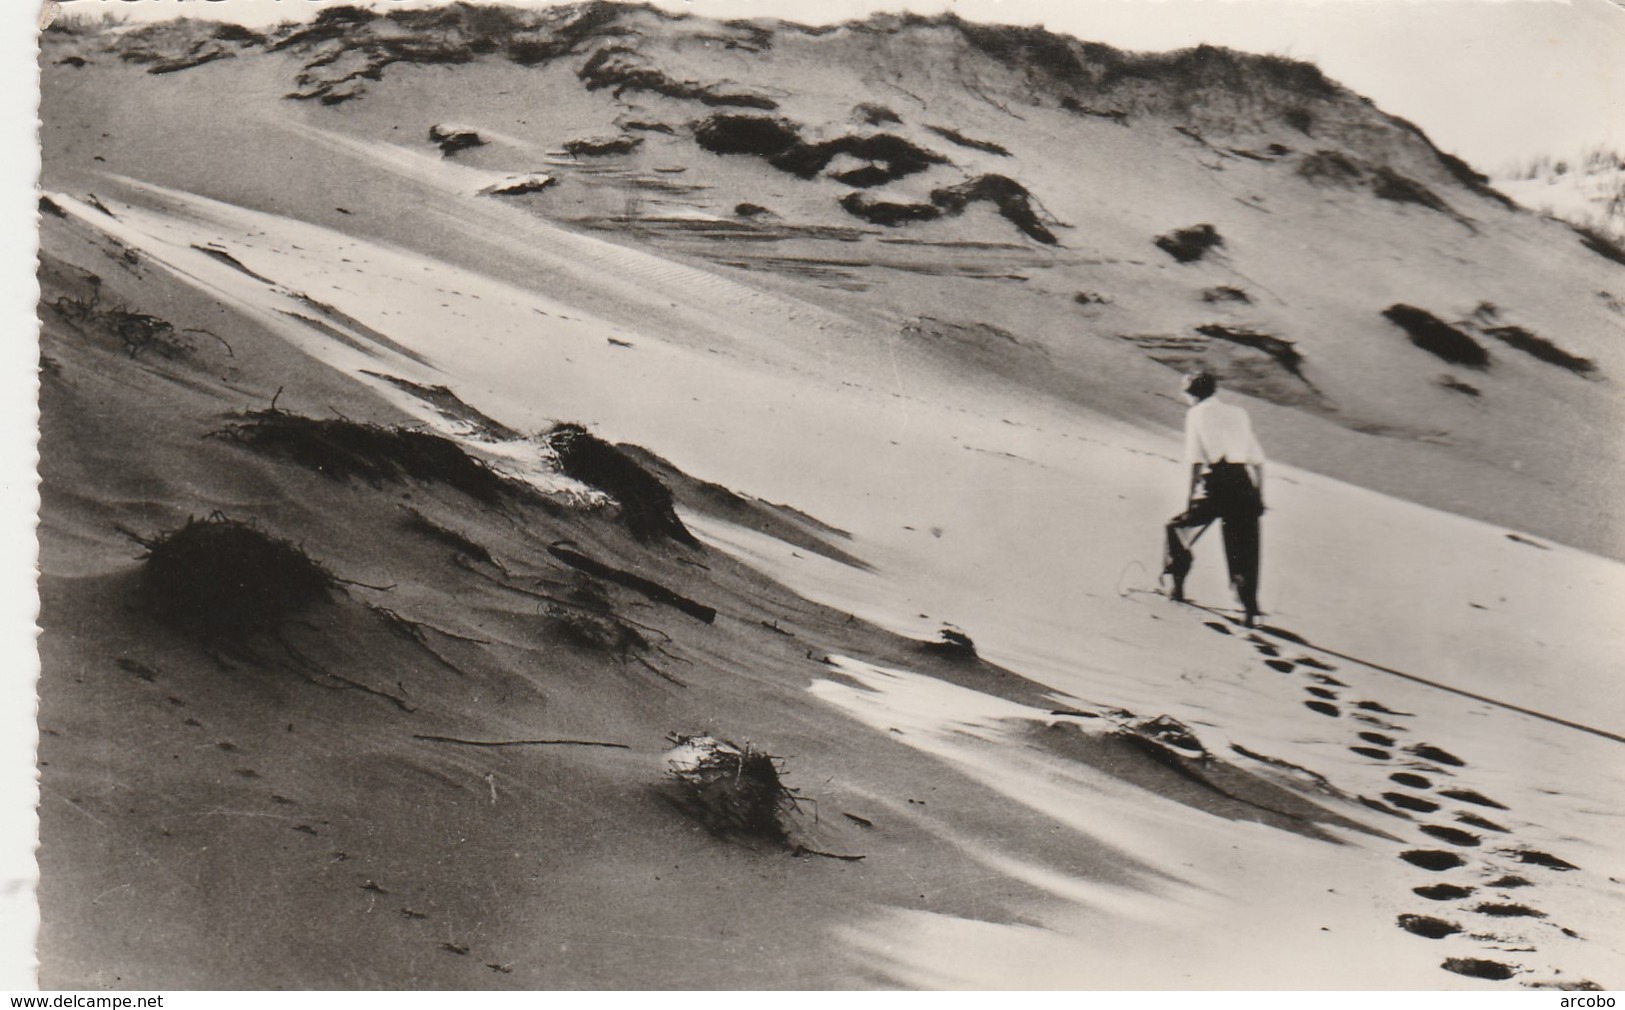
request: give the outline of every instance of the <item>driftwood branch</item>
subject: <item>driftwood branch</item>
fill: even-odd
[[[629,745],[611,742],[562,739],[535,739],[483,741],[428,734],[414,734],[412,738],[426,741],[480,747],[535,746],[556,746],[560,745],[601,747],[619,749],[630,749]]]

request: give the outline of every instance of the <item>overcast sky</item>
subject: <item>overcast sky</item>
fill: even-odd
[[[818,0],[654,0],[663,9],[726,18],[772,15],[815,24],[861,18],[879,10],[952,11],[970,20],[1043,25],[1055,31],[1134,50],[1165,50],[1206,42],[1254,52],[1281,54],[1317,62],[1327,74],[1424,128],[1438,145],[1493,173],[1507,163],[1545,153],[1566,155],[1595,144],[1625,149],[1625,11],[1624,0],[1386,0]],[[310,16],[343,0],[67,0],[61,6],[70,13],[112,11],[130,18],[155,19],[184,15],[224,18],[257,25]],[[362,0],[380,9],[428,5],[438,0]],[[518,6],[551,6],[558,0],[519,0]]]

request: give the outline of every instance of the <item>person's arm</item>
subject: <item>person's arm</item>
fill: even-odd
[[[1187,507],[1194,503],[1203,467],[1202,463],[1192,463],[1191,468],[1190,479],[1187,497]]]
[[[1254,485],[1258,493],[1259,502],[1262,508],[1264,501],[1264,463],[1252,464],[1250,468]]]

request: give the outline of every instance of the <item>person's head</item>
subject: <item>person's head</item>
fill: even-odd
[[[1185,377],[1183,384],[1183,391],[1192,403],[1198,403],[1210,397],[1215,393],[1217,386],[1217,380],[1213,374],[1204,370],[1200,370],[1189,374]]]

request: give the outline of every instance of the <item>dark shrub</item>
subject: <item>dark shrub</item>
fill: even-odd
[[[231,644],[253,633],[271,630],[314,603],[326,599],[335,579],[296,546],[268,535],[249,524],[216,514],[205,520],[189,519],[184,527],[161,535],[149,545],[142,571],[142,586],[154,615],[163,622],[212,644]]]
[[[376,485],[408,478],[449,486],[485,504],[498,504],[506,497],[530,498],[538,495],[527,486],[506,478],[475,459],[449,439],[425,431],[366,424],[343,419],[315,419],[274,409],[245,414],[242,421],[213,434],[239,443],[255,451],[302,465],[336,481],[356,477]]]
[[[772,117],[730,114],[716,114],[696,125],[694,134],[696,142],[704,149],[716,154],[744,154],[767,158],[777,155],[800,144],[799,128],[788,120]]]
[[[1546,339],[1518,326],[1487,327],[1483,332],[1503,342],[1540,360],[1566,369],[1577,374],[1585,375],[1597,371],[1595,361],[1572,354]]]
[[[1034,240],[1050,245],[1057,244],[1057,238],[1043,223],[1034,209],[1030,192],[1021,184],[1003,175],[985,174],[957,185],[935,190],[931,195],[932,203],[950,214],[959,214],[972,202],[984,201],[994,204],[1000,214]]]
[[[871,223],[891,227],[914,222],[932,220],[942,216],[942,210],[930,204],[909,204],[883,201],[870,202],[862,193],[850,193],[840,199],[840,206],[849,213]]]
[[[1625,265],[1625,249],[1598,231],[1581,225],[1571,225],[1574,231],[1581,236],[1582,244],[1595,253],[1621,265]]]
[[[1303,358],[1292,341],[1248,329],[1232,328],[1217,324],[1206,324],[1197,327],[1197,331],[1203,335],[1256,349],[1262,351],[1297,378],[1303,379],[1302,369]]]
[[[674,746],[668,754],[668,772],[676,787],[676,805],[718,836],[766,842],[778,847],[789,847],[789,837],[783,818],[798,808],[796,794],[781,783],[780,759],[748,744],[741,745],[707,736],[673,735],[669,738]]]
[[[642,138],[623,135],[622,136],[602,138],[584,138],[568,141],[562,147],[572,157],[600,157],[624,155],[633,152],[643,143]]]
[[[1190,263],[1202,259],[1211,249],[1224,246],[1223,239],[1211,224],[1201,224],[1155,238],[1155,245],[1181,263]]]
[[[1396,304],[1383,311],[1384,317],[1405,331],[1413,344],[1450,363],[1477,369],[1487,368],[1491,362],[1488,352],[1469,335],[1445,323],[1425,310],[1403,304]]]
[[[926,129],[959,146],[1005,157],[1010,157],[1010,152],[1002,146],[992,142],[974,139],[966,136],[957,130],[945,127],[927,124]]]
[[[905,139],[889,134],[874,134],[863,136],[844,136],[814,144],[798,143],[771,157],[770,162],[774,167],[805,179],[811,179],[826,168],[831,161],[842,154],[877,163],[883,170],[886,180],[895,180],[924,170],[932,165],[947,163],[945,157],[917,146]]]
[[[1386,167],[1379,167],[1375,173],[1376,177],[1373,192],[1379,198],[1393,202],[1416,204],[1437,212],[1450,213],[1450,208],[1446,203],[1425,186]]]
[[[1322,149],[1304,157],[1297,167],[1297,173],[1302,177],[1312,182],[1327,182],[1344,185],[1349,185],[1361,179],[1364,174],[1361,168],[1347,156],[1338,151]]]
[[[623,522],[638,540],[645,541],[667,538],[693,546],[699,544],[676,515],[672,494],[660,481],[618,448],[596,437],[579,424],[560,423],[544,434],[543,439],[556,454],[563,473],[611,496],[621,506]]]

